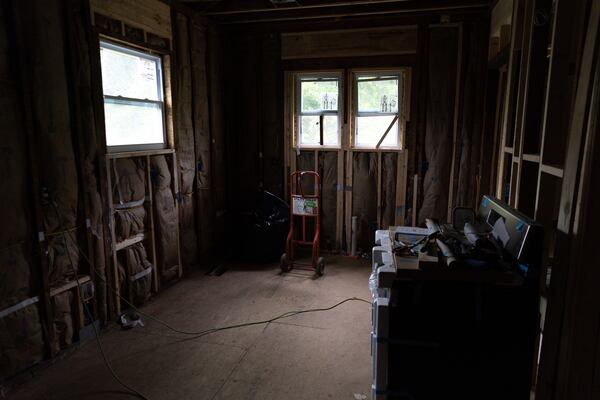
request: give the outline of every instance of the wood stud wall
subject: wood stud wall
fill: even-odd
[[[564,176],[567,169],[575,173],[578,160],[565,158],[567,143],[573,148],[573,129],[569,130],[569,120],[578,116],[573,113],[575,86],[581,49],[582,28],[585,24],[574,24],[573,21],[585,21],[585,2],[572,3],[565,0],[514,0],[510,19],[511,39],[506,50],[501,48],[489,59],[488,94],[497,100],[488,102],[485,130],[497,145],[494,163],[488,167],[490,182],[495,182],[497,196],[543,225],[545,229],[541,277],[540,336],[542,352],[536,389],[538,398],[549,399],[554,389],[561,329],[564,296],[566,288],[568,258],[560,258],[560,249],[565,247],[570,233],[575,194],[576,176]],[[492,12],[492,19],[505,20],[493,14],[506,9],[501,3]],[[583,102],[589,97],[584,95]]]
[[[289,197],[288,179],[290,173],[298,169],[297,158],[301,153],[314,152],[314,165],[313,170],[320,172],[319,163],[322,153],[336,152],[337,156],[336,208],[335,239],[334,251],[340,251],[345,248],[349,251],[351,235],[351,221],[353,213],[353,203],[354,165],[355,155],[361,153],[374,154],[376,158],[376,203],[377,214],[376,219],[379,228],[385,227],[382,223],[382,177],[384,173],[383,169],[382,154],[387,153],[397,153],[396,161],[393,170],[395,176],[394,217],[393,225],[403,225],[406,208],[406,188],[407,156],[405,150],[381,150],[353,149],[350,145],[350,134],[353,130],[351,118],[352,112],[345,113],[353,108],[351,96],[348,96],[349,104],[342,104],[339,110],[342,122],[341,131],[341,147],[337,149],[315,149],[309,150],[296,148],[295,106],[295,92],[294,72],[287,71],[285,75],[285,122],[285,150],[283,171],[286,202]],[[410,68],[392,68],[399,69],[405,74],[406,97],[410,103],[410,87],[411,79]],[[344,82],[353,82],[353,71],[349,69],[345,74],[348,79],[342,79],[340,92],[344,93],[349,89],[345,87]],[[405,104],[402,113],[405,121],[410,114],[410,104]]]

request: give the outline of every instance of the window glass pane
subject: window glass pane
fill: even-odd
[[[163,118],[161,109],[159,104],[149,103],[132,104],[119,102],[105,101],[104,105],[105,113],[105,121],[107,146],[160,143],[164,143],[163,128]]]
[[[160,87],[160,82],[157,69],[160,70],[160,59],[155,57],[145,57],[135,52],[132,53],[125,49],[121,51],[108,46],[102,43],[101,52],[101,64],[103,89],[104,95],[118,96],[141,99],[147,99],[157,101],[162,101],[162,95]]]
[[[313,144],[319,144],[319,138],[320,134],[319,125],[319,116],[301,116],[300,118],[301,122],[300,127],[300,144],[304,145]]]
[[[324,118],[324,145],[329,146],[335,146],[339,145],[338,140],[339,136],[338,131],[338,115],[325,115]]]
[[[371,76],[358,76],[358,112],[374,112],[397,113],[399,108],[399,100],[398,96],[399,92],[399,78],[396,76],[379,76],[375,75]]]
[[[363,147],[375,147],[394,118],[394,116],[377,116],[357,117],[356,138],[356,146]],[[383,147],[396,147],[399,145],[398,140],[398,121],[397,119],[380,146]]]
[[[320,128],[319,126],[320,116],[300,116],[300,145],[320,145]],[[339,137],[338,130],[338,115],[326,115],[324,118],[323,144],[326,146],[337,146]]]
[[[301,87],[301,112],[316,112],[325,110],[334,111],[338,111],[338,79],[331,80],[310,81],[301,81],[300,85]]]

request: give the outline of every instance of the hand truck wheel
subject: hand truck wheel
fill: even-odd
[[[322,276],[324,273],[325,265],[325,261],[323,257],[319,257],[317,261],[317,263],[315,271],[315,275],[318,277]]]
[[[290,270],[289,258],[288,257],[286,253],[283,253],[280,260],[280,268],[282,272],[289,272]]]

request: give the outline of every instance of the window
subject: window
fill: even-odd
[[[403,101],[402,92],[403,76],[401,72],[380,72],[376,73],[354,73],[354,146],[361,148],[401,148],[401,134],[404,128]]]
[[[103,86],[105,119],[106,141],[109,151],[124,151],[162,148],[166,147],[164,115],[164,105],[162,81],[162,66],[160,57],[107,42],[101,41],[100,45],[101,55],[102,82]]]
[[[302,147],[340,147],[340,122],[339,118],[340,98],[340,74],[309,74],[296,76],[296,86],[297,146]]]

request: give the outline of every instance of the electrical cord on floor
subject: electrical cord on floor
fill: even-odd
[[[307,313],[328,311],[338,307],[345,303],[353,301],[363,302],[371,305],[370,301],[360,298],[355,297],[347,298],[329,307],[290,311],[269,319],[231,325],[208,329],[201,331],[188,331],[175,328],[166,322],[145,312],[142,311],[122,296],[114,289],[110,285],[106,278],[102,275],[79,246],[75,239],[71,236],[71,232],[63,231],[62,234],[65,241],[65,247],[67,247],[66,238],[69,238],[80,254],[95,271],[97,276],[105,283],[106,287],[121,299],[125,303],[142,315],[160,324],[176,333],[198,337],[221,331],[256,325],[268,324],[278,320],[296,315]],[[107,368],[115,380],[125,388],[132,394],[145,400],[150,400],[146,396],[128,385],[119,378],[112,367],[103,349],[97,328],[93,322],[92,323],[93,328],[97,341],[97,343]],[[68,249],[66,249],[70,264],[75,276],[80,298],[82,298],[81,287],[77,278],[77,272],[72,261]],[[58,217],[60,225],[62,219],[56,203],[52,202]],[[84,308],[92,322],[93,318],[88,308],[86,303],[82,301]]]
[[[119,378],[109,361],[102,345],[99,333],[95,323],[94,322],[94,318],[88,307],[87,303],[83,299],[82,290],[77,275],[77,271],[74,265],[70,252],[68,248],[67,237],[73,240],[64,229],[62,233],[65,248],[72,271],[75,277],[75,281],[77,285],[78,294],[84,309],[91,322],[98,347],[105,365],[114,379],[131,394],[144,400],[150,400],[148,397],[129,385]],[[62,225],[62,219],[56,203],[52,202],[54,208],[59,220],[59,225]],[[81,249],[77,246],[79,252],[81,253]]]
[[[196,336],[203,335],[214,332],[242,327],[269,323],[277,320],[295,315],[311,312],[317,312],[328,311],[337,307],[347,302],[354,301],[364,302],[370,305],[370,301],[360,298],[354,297],[345,299],[329,307],[290,311],[272,318],[264,320],[227,326],[199,331],[188,331],[179,329],[174,327],[168,323],[152,315],[142,311],[112,288],[106,278],[102,276],[80,247],[70,235],[71,232],[66,232],[71,241],[78,250],[80,254],[92,268],[96,271],[96,275],[104,282],[107,288],[121,299],[125,303],[134,310],[144,316],[162,325],[168,329],[179,334]]]

